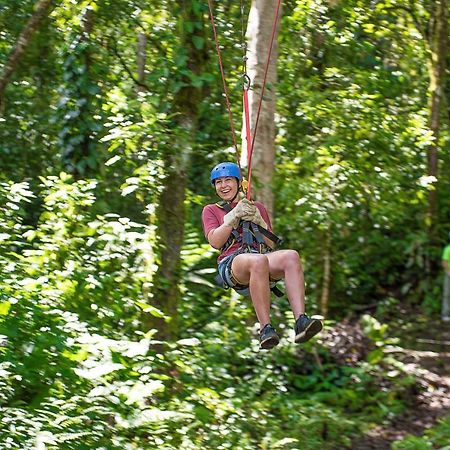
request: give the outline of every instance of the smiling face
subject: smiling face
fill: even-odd
[[[237,178],[233,177],[220,177],[215,180],[215,188],[216,192],[221,199],[228,202],[232,201],[236,197],[239,187]]]

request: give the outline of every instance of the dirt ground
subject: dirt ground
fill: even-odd
[[[390,450],[392,443],[402,439],[409,434],[419,436],[423,435],[424,430],[433,426],[440,417],[450,414],[450,322],[445,323],[436,318],[411,328],[413,332],[397,336],[400,340],[398,348],[391,349],[396,353],[396,357],[405,363],[408,372],[419,378],[419,389],[412,394],[411,406],[402,416],[383,426],[379,426],[371,430],[365,436],[354,441],[351,446],[351,450]]]

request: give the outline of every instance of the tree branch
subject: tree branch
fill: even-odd
[[[13,74],[17,68],[20,60],[35,33],[38,29],[43,17],[48,15],[53,4],[53,0],[38,0],[34,8],[34,12],[26,24],[19,36],[16,43],[9,56],[8,60],[7,60],[0,78],[0,107],[4,107],[4,92]]]
[[[149,86],[145,83],[141,82],[140,80],[135,77],[130,68],[129,68],[119,52],[115,43],[113,43],[111,47],[114,54],[118,59],[121,65],[135,84],[143,88],[147,91],[151,91],[150,90]]]
[[[397,5],[390,7],[385,7],[386,11],[392,11],[401,10],[407,13],[411,17],[412,21],[417,29],[424,38],[424,39],[428,40],[429,33],[428,33],[426,28],[424,25],[417,16],[414,10],[414,5],[411,5],[411,7],[407,7],[402,5]]]

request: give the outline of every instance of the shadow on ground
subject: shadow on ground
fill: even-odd
[[[422,436],[425,429],[429,428],[435,425],[438,419],[450,413],[450,323],[444,323],[439,320],[430,320],[410,328],[415,330],[414,334],[408,331],[395,337],[399,338],[399,346],[392,349],[398,359],[404,362],[408,373],[414,374],[418,381],[418,389],[412,393],[411,405],[405,413],[388,424],[371,429],[367,434],[354,440],[349,450],[391,450],[391,444],[402,439],[407,435]]]

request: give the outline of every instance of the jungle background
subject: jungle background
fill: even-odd
[[[273,299],[273,320],[283,339],[272,352],[258,350],[257,327],[250,301],[214,285],[217,252],[206,243],[201,227],[202,206],[217,200],[208,178],[211,168],[222,160],[236,160],[206,0],[193,0],[60,0],[1,0],[0,11],[0,449],[251,449],[450,449],[449,392],[450,326],[440,320],[442,273],[440,258],[450,230],[450,149],[449,22],[447,0],[284,0],[271,76],[263,109],[271,107],[273,115],[262,119],[274,138],[255,146],[253,196],[269,202],[275,232],[283,238],[285,247],[299,250],[305,271],[308,313],[323,315],[326,329],[313,341],[298,347],[291,342],[293,321],[286,298]],[[247,25],[251,7],[256,21],[269,17],[262,7],[274,7],[275,1],[236,2],[212,1],[235,126],[240,133],[243,53],[253,38],[267,50],[267,35],[256,35]],[[265,66],[259,50],[255,67]]]

